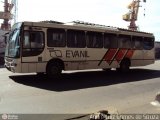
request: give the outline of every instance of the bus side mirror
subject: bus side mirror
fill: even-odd
[[[8,32],[3,35],[5,44],[7,44],[8,40],[7,42],[7,38],[9,34],[9,32]]]

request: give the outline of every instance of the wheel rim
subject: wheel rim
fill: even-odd
[[[58,67],[56,66],[52,66],[50,70],[50,74],[53,75],[61,74],[60,73],[60,71]]]

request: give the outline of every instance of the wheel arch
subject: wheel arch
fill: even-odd
[[[58,58],[54,58],[50,60],[49,60],[46,66],[46,71],[47,69],[47,67],[52,63],[59,63],[61,65],[61,69],[64,70],[65,68],[63,60],[62,60]]]

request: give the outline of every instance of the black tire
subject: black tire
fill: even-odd
[[[62,71],[62,65],[58,62],[50,62],[47,66],[46,72],[48,77],[59,77],[61,75]]]
[[[128,60],[124,60],[120,63],[120,67],[121,68],[117,69],[124,73],[129,72],[130,66],[130,64]]]
[[[107,71],[105,72],[111,71],[111,68],[103,68],[103,71]]]
[[[44,73],[42,72],[40,72],[38,73],[37,74],[38,77],[43,77],[44,75]]]

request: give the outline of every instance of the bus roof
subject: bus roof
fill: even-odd
[[[139,31],[136,31],[123,28],[115,27],[111,26],[107,26],[98,24],[91,23],[80,21],[74,21],[66,23],[55,21],[47,21],[33,22],[29,22],[25,21],[24,23],[23,21],[24,25],[29,25],[37,27],[48,27],[46,28],[52,27],[61,28],[70,29],[83,30],[90,31],[103,32],[107,32],[121,34],[136,35],[141,36],[145,35],[150,37],[153,36],[153,37],[155,36],[151,33]]]

